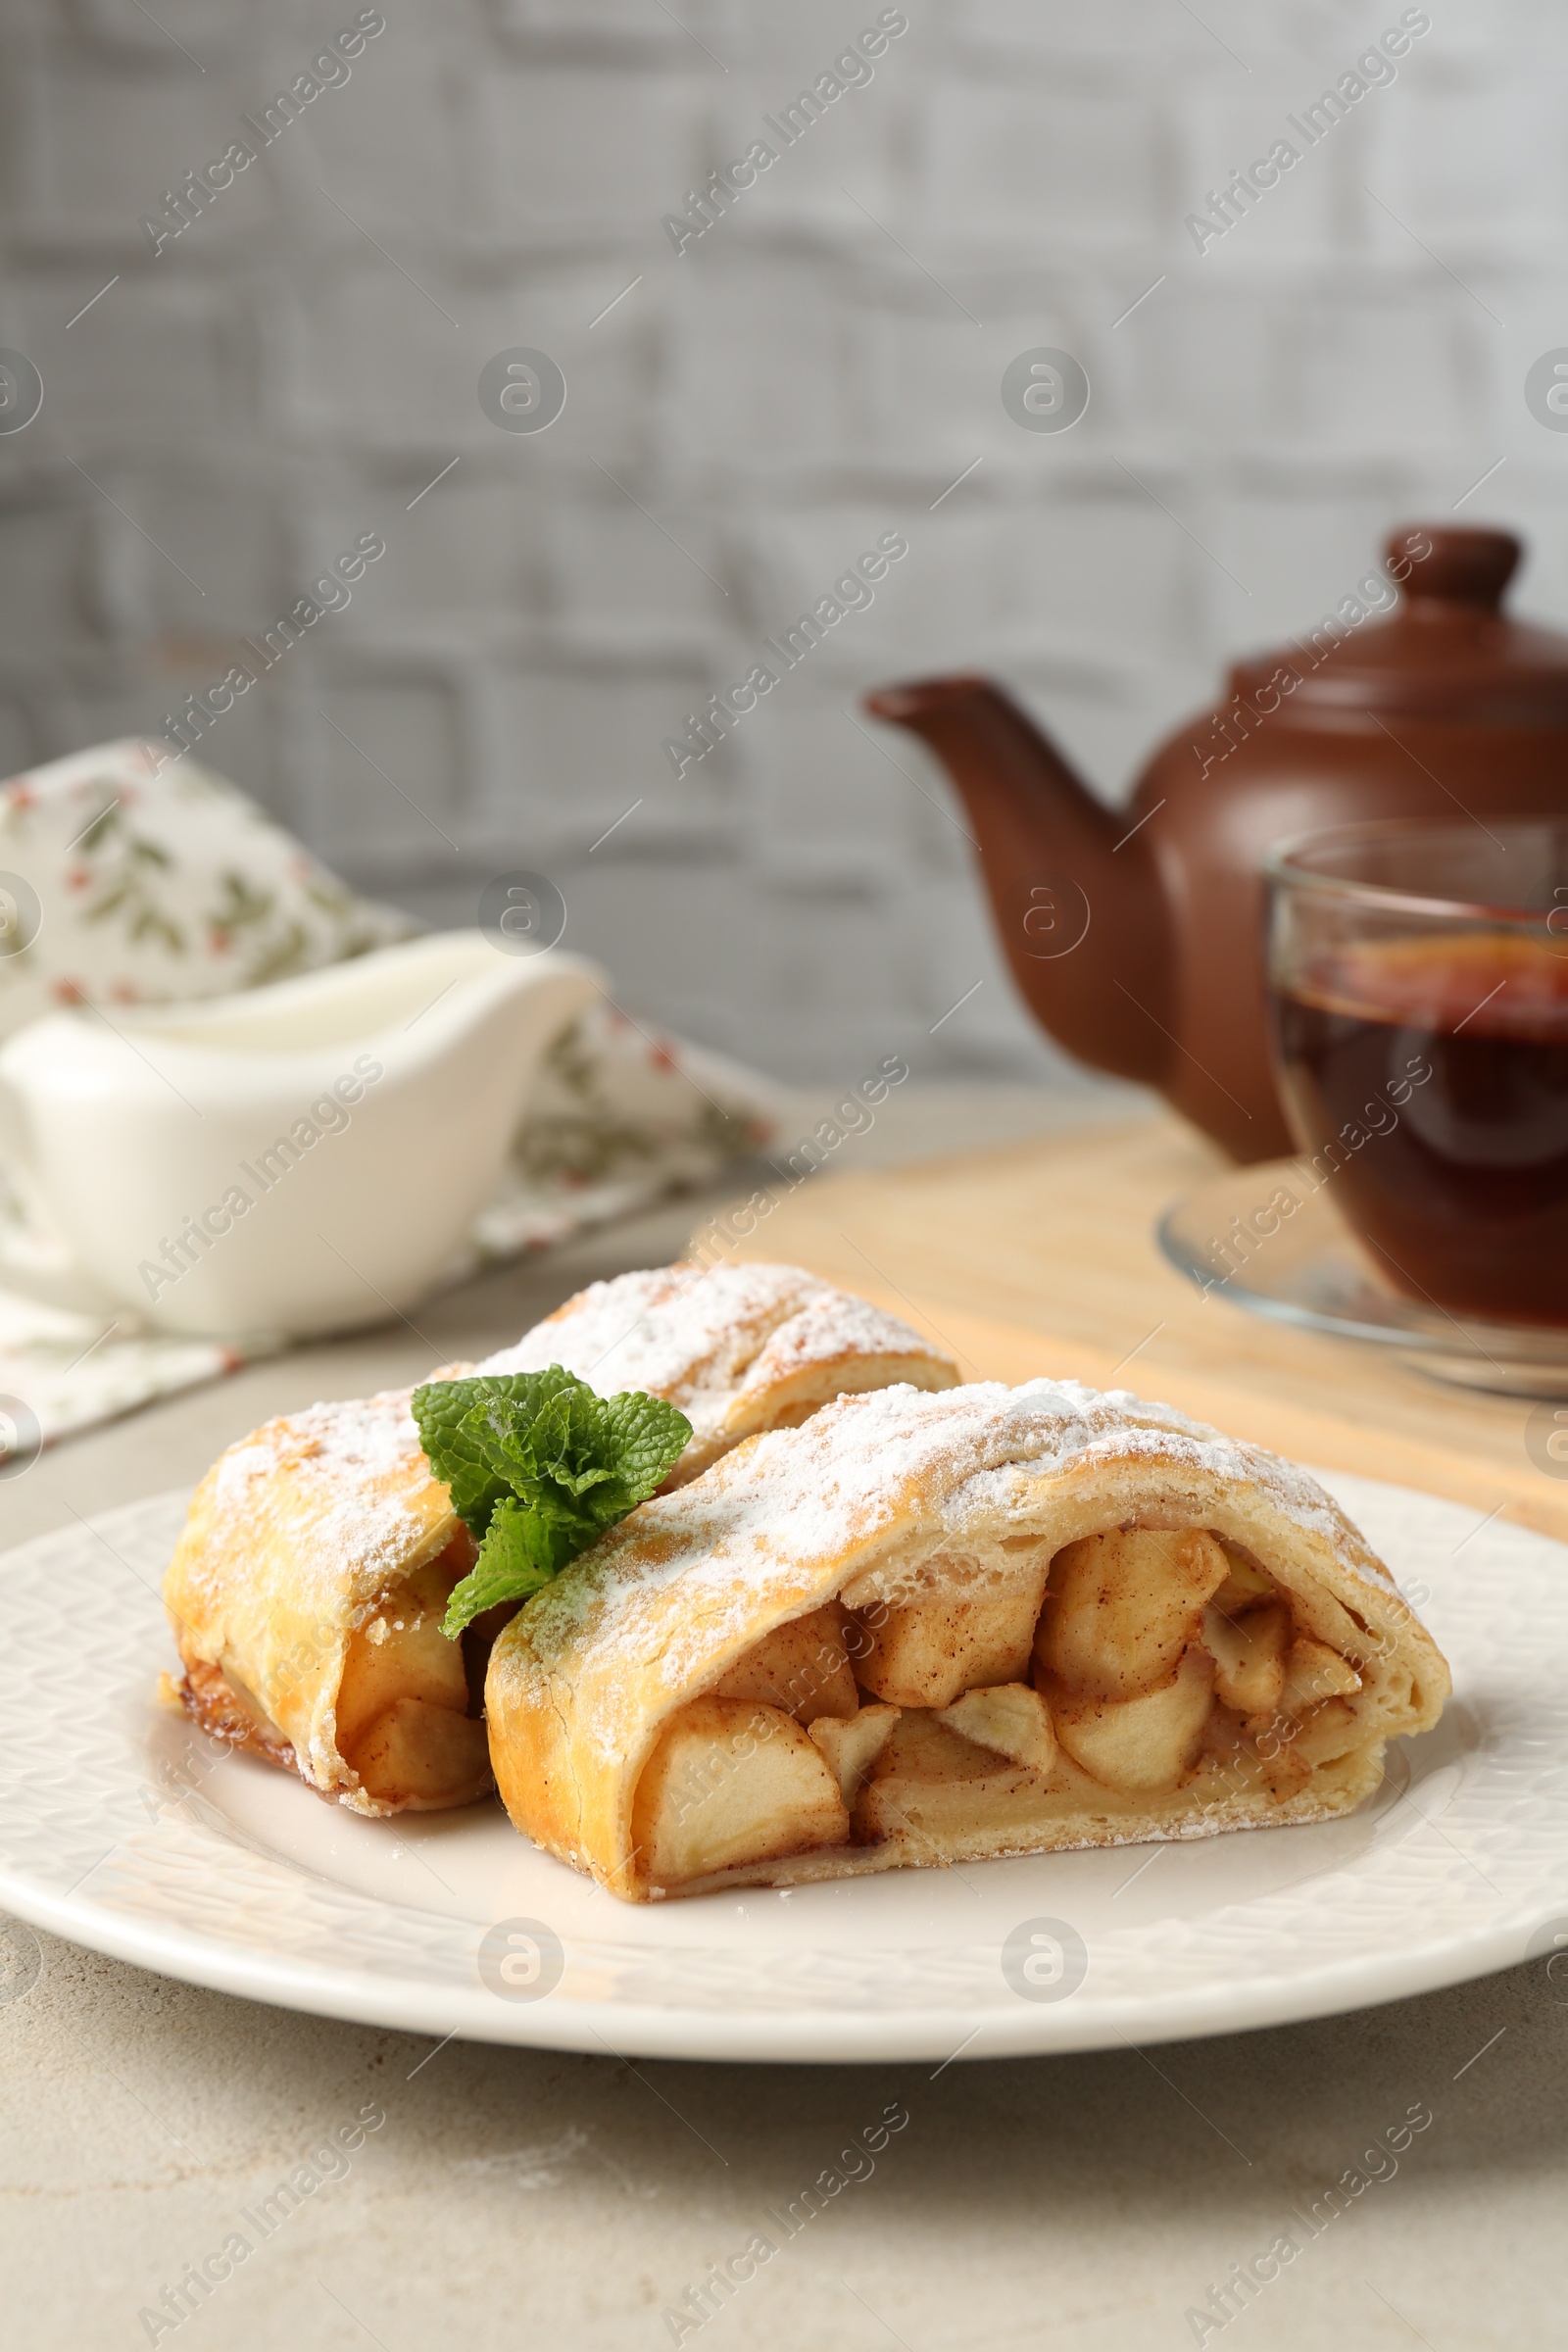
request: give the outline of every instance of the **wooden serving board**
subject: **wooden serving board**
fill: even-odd
[[[1159,1212],[1225,1165],[1211,1146],[1175,1118],[1160,1115],[902,1168],[813,1176],[783,1196],[733,1254],[797,1262],[903,1315],[957,1357],[965,1376],[1016,1382],[1043,1374],[1133,1389],[1295,1458],[1424,1489],[1476,1506],[1477,1521],[1498,1514],[1568,1541],[1568,1464],[1560,1482],[1536,1467],[1523,1442],[1531,1402],[1449,1387],[1370,1347],[1278,1327],[1198,1291],[1165,1263],[1152,1237]]]

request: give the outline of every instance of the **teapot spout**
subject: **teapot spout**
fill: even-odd
[[[1132,1080],[1159,1084],[1171,1044],[1150,1008],[1161,1001],[1169,965],[1169,927],[1159,875],[1146,837],[1129,829],[1128,813],[1106,809],[1014,702],[985,676],[966,673],[892,684],[865,697],[866,711],[918,734],[945,766],[972,821],[988,894],[1014,981],[1039,1021],[1075,1057]]]

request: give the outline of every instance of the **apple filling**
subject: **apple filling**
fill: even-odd
[[[926,1838],[941,1859],[960,1838],[971,1850],[1017,1850],[1065,1841],[1068,1817],[1182,1819],[1195,1805],[1248,1799],[1247,1819],[1262,1819],[1361,1742],[1360,1672],[1320,1634],[1328,1625],[1353,1647],[1354,1622],[1335,1604],[1293,1599],[1244,1549],[1208,1530],[1128,1527],[1088,1536],[1055,1551],[1012,1538],[993,1561],[927,1560],[921,1576],[945,1588],[895,1602],[828,1603],[772,1631],[668,1721],[638,1785],[633,1813],[639,1869],[662,1889],[831,1847],[905,1841],[914,1859]]]
[[[348,1639],[330,1725],[337,1753],[370,1798],[398,1809],[434,1810],[470,1802],[492,1786],[486,1729],[480,1718],[486,1658],[496,1628],[475,1624],[460,1642],[449,1641],[440,1629],[452,1589],[472,1565],[475,1546],[462,1529],[439,1556],[379,1595]],[[226,1657],[217,1664],[187,1655],[185,1674],[173,1694],[208,1734],[285,1769],[300,1769],[294,1744]],[[322,1661],[311,1648],[302,1661],[313,1672]]]
[[[486,1731],[473,1698],[464,1645],[441,1632],[449,1594],[472,1559],[455,1560],[453,1546],[382,1596],[350,1639],[336,1702],[335,1735],[338,1751],[369,1796],[406,1810],[439,1809],[467,1802],[484,1793],[491,1782]]]

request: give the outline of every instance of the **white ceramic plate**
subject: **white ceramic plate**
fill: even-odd
[[[1568,1937],[1568,1548],[1450,1503],[1367,1480],[1327,1480],[1392,1565],[1453,1664],[1456,1694],[1438,1730],[1394,1751],[1383,1790],[1353,1820],[1170,1844],[996,1862],[777,1892],[758,1889],[641,1908],[623,1906],[515,1836],[496,1804],[384,1824],[362,1821],[250,1758],[220,1755],[151,1698],[158,1671],[172,1660],[157,1590],[185,1500],[164,1495],[36,1542],[0,1559],[0,1907],[72,1939],[162,1973],[281,2005],[429,2034],[626,2054],[806,2061],[970,2057],[1159,2041],[1345,2011],[1497,1970]]]

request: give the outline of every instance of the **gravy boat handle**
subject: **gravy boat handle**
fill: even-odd
[[[49,1305],[82,1312],[111,1311],[114,1303],[73,1257],[68,1246],[44,1214],[38,1193],[24,1106],[12,1083],[0,1073],[0,1286]]]

